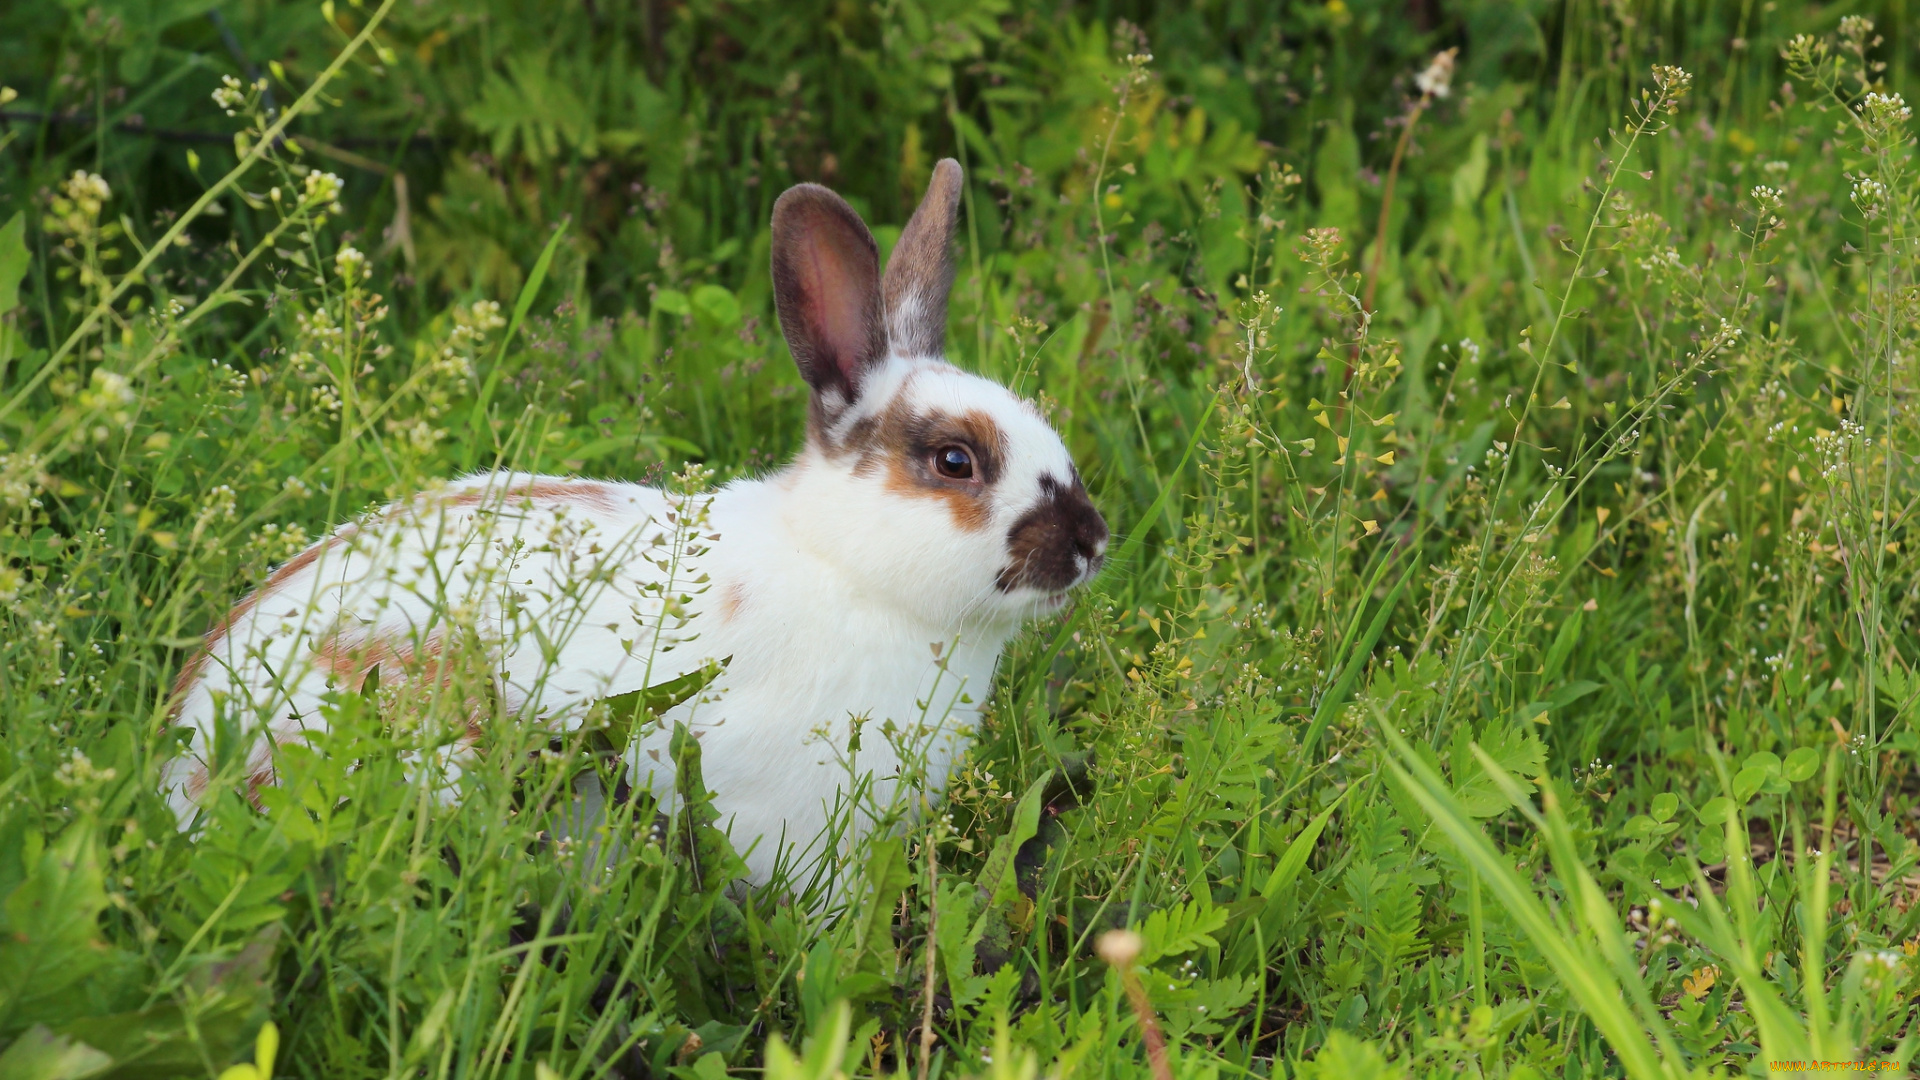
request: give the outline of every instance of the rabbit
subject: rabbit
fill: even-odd
[[[1027,619],[1057,610],[1102,568],[1109,534],[1064,443],[1037,409],[1004,386],[954,367],[944,359],[952,235],[963,176],[951,158],[937,166],[882,275],[876,242],[859,215],[829,188],[803,183],[785,190],[772,209],[771,276],[779,324],[810,394],[804,446],[786,467],[696,496],[627,483],[505,472],[469,476],[344,526],[279,567],[217,627],[177,681],[173,723],[194,732],[161,781],[184,830],[191,828],[210,784],[210,748],[220,714],[242,726],[248,791],[274,782],[272,746],[325,724],[323,694],[357,690],[376,665],[431,682],[461,632],[478,635],[496,691],[478,704],[444,761],[450,784],[488,724],[527,721],[558,731],[577,728],[594,702],[729,659],[700,696],[675,706],[629,744],[624,764],[631,784],[670,799],[674,776],[667,736],[679,722],[700,740],[706,785],[754,884],[765,884],[781,860],[823,855],[832,809],[862,780],[885,806],[908,771],[938,792],[977,723],[1002,649]],[[867,730],[857,755],[846,752],[858,724]]]

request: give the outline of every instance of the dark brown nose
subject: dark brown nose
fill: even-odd
[[[1008,531],[1008,562],[998,576],[997,585],[1005,593],[1024,586],[1046,592],[1064,591],[1091,578],[1102,565],[1109,537],[1108,527],[1077,478],[1065,483],[1050,476],[1040,478],[1041,497]]]

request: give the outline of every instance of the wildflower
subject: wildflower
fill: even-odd
[[[1912,112],[1905,102],[1903,96],[1898,93],[1883,94],[1878,92],[1869,92],[1864,97],[1858,107],[1862,113],[1886,117],[1892,120],[1902,122],[1911,119]]]
[[[1812,66],[1825,56],[1828,50],[1827,44],[1809,34],[1802,33],[1794,36],[1781,50],[1782,57],[1788,61],[1791,66],[1803,69]]]
[[[263,526],[247,545],[249,549],[262,555],[269,564],[277,564],[288,560],[310,545],[311,540],[304,527],[296,523],[281,526],[277,523],[269,522]]]
[[[1675,65],[1654,65],[1651,72],[1653,80],[1660,93],[1665,111],[1671,114],[1677,112],[1677,102],[1691,89],[1692,75]]]
[[[215,104],[221,108],[227,116],[235,116],[238,110],[244,106],[246,98],[242,83],[232,75],[222,76],[222,85],[214,90],[211,96]]]
[[[1715,984],[1720,974],[1719,967],[1709,965],[1696,970],[1689,976],[1683,980],[1683,989],[1687,996],[1696,1001],[1703,999]]]
[[[1684,261],[1675,248],[1668,247],[1653,252],[1647,257],[1636,261],[1643,270],[1663,272],[1675,272],[1684,268]]]
[[[1425,69],[1415,76],[1416,85],[1424,97],[1430,99],[1446,99],[1450,94],[1458,48],[1450,48],[1436,54]]]
[[[1912,111],[1899,93],[1868,92],[1856,106],[1863,126],[1871,135],[1886,138],[1901,134],[1904,127],[1912,118]]]
[[[82,408],[103,413],[112,423],[122,425],[130,422],[131,408],[138,398],[126,376],[104,369],[96,369],[91,374],[88,387],[78,395],[77,402]]]
[[[0,454],[0,504],[12,509],[25,507],[33,502],[37,491],[44,486],[46,479],[39,456],[32,454],[22,453],[18,454]]]
[[[1320,260],[1329,259],[1337,252],[1342,240],[1339,227],[1320,227],[1307,230],[1304,239],[1304,245],[1308,250],[1309,260]]]
[[[1144,941],[1138,933],[1125,930],[1104,932],[1096,942],[1096,951],[1103,961],[1116,968],[1126,968],[1136,960],[1144,948]]]
[[[455,326],[451,336],[453,342],[478,344],[484,340],[487,333],[504,327],[506,323],[500,312],[500,306],[497,301],[481,300],[468,305],[455,305],[451,312]]]
[[[211,519],[215,518],[231,520],[236,516],[237,494],[230,485],[222,484],[214,487],[207,494],[207,504],[202,511],[203,515]]]
[[[350,285],[366,276],[366,255],[350,245],[343,245],[338,251],[334,259],[337,271],[343,282]]]
[[[89,218],[97,218],[106,203],[111,197],[111,188],[100,175],[76,169],[63,184],[63,191],[73,205]]]
[[[434,427],[424,418],[417,417],[409,420],[392,422],[388,429],[404,440],[416,453],[423,455],[429,453],[448,432]]]
[[[1854,182],[1851,192],[1852,200],[1866,218],[1870,220],[1877,218],[1884,208],[1889,190],[1878,180],[1868,177],[1861,177]]]
[[[96,781],[110,782],[117,777],[117,770],[111,767],[97,768],[84,752],[75,747],[67,760],[55,770],[54,779],[64,787],[80,787]]]
[[[344,188],[343,182],[338,175],[328,172],[314,171],[308,173],[305,179],[305,189],[303,200],[309,206],[317,205],[324,206],[331,212],[338,213],[342,210],[337,200]]]
[[[127,378],[120,374],[102,369],[97,369],[91,373],[91,391],[101,403],[131,404],[136,398]]]

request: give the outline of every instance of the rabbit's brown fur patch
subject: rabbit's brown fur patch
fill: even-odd
[[[348,690],[354,690],[376,667],[381,669],[383,678],[397,676],[408,681],[446,689],[453,685],[457,673],[454,660],[448,656],[447,642],[439,630],[428,634],[417,649],[412,643],[384,638],[346,638],[339,634],[331,635],[315,644],[313,659]],[[482,734],[481,721],[489,712],[485,701],[472,700],[469,704],[462,741],[471,744],[478,741]],[[484,673],[476,672],[476,677],[486,677]]]
[[[730,582],[722,588],[720,595],[720,612],[724,621],[731,622],[738,617],[746,603],[746,590],[744,584],[738,581]]]
[[[455,507],[485,504],[511,506],[523,501],[576,503],[598,511],[611,512],[619,508],[610,486],[594,481],[541,479],[504,489],[481,486],[465,488],[446,497],[446,504]]]
[[[418,648],[409,643],[381,638],[349,638],[337,633],[330,635],[316,643],[313,650],[313,661],[338,679],[363,678],[376,667],[382,667],[389,676],[403,672],[425,671],[443,686],[452,678],[452,670],[443,660],[444,642],[440,632],[430,632]]]
[[[173,710],[177,713],[184,696],[201,674],[213,650],[224,637],[231,626],[240,620],[260,602],[268,597],[309,566],[323,554],[336,548],[353,537],[357,530],[352,526],[346,526],[325,539],[310,546],[276,568],[259,588],[244,598],[206,633],[203,646],[180,672],[172,690]]]
[[[955,414],[940,412],[920,415],[904,400],[897,399],[885,411],[856,421],[831,451],[837,456],[855,455],[855,475],[868,475],[884,469],[887,491],[904,497],[937,499],[945,502],[957,527],[975,533],[990,526],[993,511],[990,489],[1002,471],[1007,439],[989,414],[976,410]],[[931,457],[938,449],[957,444],[968,448],[974,460],[975,480],[959,481],[941,477],[933,471]]]

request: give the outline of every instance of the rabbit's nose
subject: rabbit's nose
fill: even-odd
[[[1007,537],[1009,562],[1002,570],[996,585],[1005,592],[1022,586],[1049,592],[1061,591],[1083,583],[1097,571],[1104,557],[1108,536],[1107,525],[1076,478],[1064,482],[1045,476],[1040,482],[1041,498],[1014,524]]]
[[[1109,543],[1109,531],[1104,519],[1092,505],[1083,488],[1077,493],[1090,513],[1078,519],[1075,540],[1076,549],[1095,568],[1103,561]]]
[[[1075,553],[1084,565],[1084,574],[1089,576],[1101,567],[1108,544],[1103,522],[1098,537],[1088,532],[1082,532],[1074,538]]]
[[[1073,499],[1084,511],[1074,516],[1072,542],[1075,557],[1077,585],[1091,579],[1102,567],[1109,540],[1109,532],[1104,519],[1093,506],[1083,487],[1076,484],[1073,490]]]

